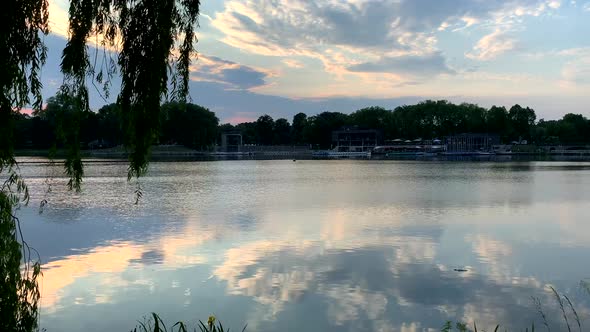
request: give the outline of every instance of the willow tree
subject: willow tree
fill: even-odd
[[[69,11],[69,38],[63,53],[61,67],[65,78],[60,93],[74,99],[79,112],[89,111],[87,82],[100,82],[108,93],[110,78],[114,75],[120,75],[122,82],[117,101],[124,115],[125,144],[129,152],[129,165],[128,178],[138,177],[146,173],[149,157],[149,149],[157,134],[160,104],[163,99],[184,101],[188,93],[189,65],[194,52],[195,34],[200,4],[200,0],[71,0]],[[20,205],[28,202],[28,190],[18,171],[18,166],[14,158],[13,121],[16,114],[29,105],[39,111],[42,106],[40,71],[46,57],[42,36],[48,34],[48,0],[6,0],[0,13],[0,174],[2,180],[0,191],[0,331],[31,331],[37,327],[37,304],[40,296],[36,280],[40,273],[39,263],[30,264],[30,252],[20,233],[20,226],[14,212]],[[70,188],[79,190],[83,174],[83,169],[79,151],[77,122],[69,118],[69,135],[61,135],[70,149],[65,165],[65,171],[70,177]],[[92,41],[111,61],[93,62],[88,45]],[[74,120],[77,114],[69,114]]]
[[[23,107],[31,104],[40,109],[42,102],[39,74],[46,57],[46,52],[41,36],[48,33],[48,6],[46,0],[10,0],[4,3],[0,15],[0,173],[1,177],[0,198],[0,331],[29,331],[35,329],[37,324],[39,293],[36,280],[40,273],[39,263],[29,264],[30,252],[20,233],[19,224],[14,212],[19,205],[28,201],[28,193],[23,181],[19,176],[13,150],[13,128],[15,116]],[[24,268],[20,265],[24,261]]]
[[[128,178],[138,177],[146,172],[149,156],[149,149],[157,135],[160,107],[161,100],[168,97],[175,101],[184,101],[188,93],[189,67],[196,39],[194,31],[197,24],[200,4],[200,0],[71,0],[69,11],[69,39],[63,54],[61,66],[64,77],[63,92],[76,97],[82,111],[88,109],[88,76],[104,85],[107,92],[110,78],[118,70],[122,82],[117,101],[123,114],[126,139],[130,162]],[[74,153],[68,161],[66,169],[73,181],[74,187],[79,188],[80,182],[83,172],[79,155]],[[87,45],[89,41],[98,41],[104,52],[103,57],[115,53],[117,57],[116,61],[91,61]]]

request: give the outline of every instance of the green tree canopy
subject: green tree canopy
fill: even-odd
[[[318,145],[322,148],[329,148],[332,144],[332,131],[339,129],[348,123],[348,115],[338,112],[323,112],[319,114],[312,116],[307,119],[307,126],[305,129],[304,136],[308,142]]]
[[[258,144],[265,145],[271,145],[273,142],[274,132],[274,128],[275,124],[273,118],[268,115],[261,115],[255,123],[255,128],[257,137],[256,138]]]
[[[298,113],[293,117],[292,126],[292,138],[293,144],[301,144],[305,142],[304,137],[304,129],[307,125],[307,115],[304,113]]]
[[[291,142],[291,126],[288,121],[288,119],[280,118],[275,121],[273,131],[273,144],[282,145],[289,145]]]
[[[500,107],[493,105],[487,113],[487,128],[489,132],[500,134],[503,137],[508,137],[511,131],[510,124],[510,120],[508,112],[504,106]]]
[[[162,104],[162,130],[160,136],[160,142],[169,143],[179,143],[187,147],[202,150],[208,150],[214,143],[217,137],[219,120],[213,112],[201,106],[190,103],[186,104],[175,102]]]
[[[510,108],[509,112],[510,126],[512,130],[512,139],[520,139],[518,138],[526,139],[530,139],[531,130],[535,124],[536,116],[534,110],[528,107],[524,108],[517,104]]]

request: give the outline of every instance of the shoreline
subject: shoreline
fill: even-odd
[[[192,161],[244,160],[344,160],[349,159],[353,160],[396,161],[470,161],[493,162],[528,161],[590,161],[590,154],[570,153],[538,153],[520,152],[508,154],[473,155],[441,155],[427,156],[413,155],[387,156],[383,155],[361,156],[327,156],[314,154],[312,150],[306,151],[283,151],[228,153],[216,153],[184,149],[167,150],[155,149],[151,152],[150,161],[154,162],[163,161],[173,162]],[[87,162],[127,162],[127,153],[122,150],[114,150],[107,149],[103,150],[81,150],[82,159]],[[14,155],[18,158],[41,158],[49,160],[49,150],[16,150]],[[55,160],[63,160],[67,156],[64,150],[58,150],[55,155]]]

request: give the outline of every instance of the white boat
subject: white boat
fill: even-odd
[[[362,152],[338,151],[328,150],[321,150],[319,151],[315,151],[311,154],[315,157],[326,158],[363,158],[370,157],[372,153],[368,151]]]
[[[496,154],[492,152],[476,151],[454,151],[450,152],[445,152],[441,153],[441,155],[448,156],[489,156],[494,155]]]

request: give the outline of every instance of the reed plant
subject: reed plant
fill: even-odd
[[[215,316],[209,316],[209,317],[206,323],[200,320],[197,325],[191,328],[185,323],[181,321],[177,322],[168,328],[160,316],[153,312],[150,317],[138,322],[137,326],[131,332],[230,332],[230,328],[225,328],[221,322],[217,320]],[[244,326],[241,332],[245,332],[247,326]]]
[[[549,287],[558,305],[560,315],[558,323],[552,326],[549,321],[548,317],[543,309],[540,299],[536,297],[531,298],[534,305],[541,319],[542,329],[551,332],[553,326],[553,331],[560,331],[565,327],[568,332],[583,332],[582,322],[574,305],[568,296],[560,293],[552,287]],[[200,320],[196,326],[189,328],[187,324],[183,322],[177,322],[168,328],[164,322],[158,314],[152,313],[150,317],[139,322],[138,325],[130,332],[230,332],[230,328],[225,328],[220,321],[217,320],[215,316],[210,316],[206,323]],[[476,332],[480,331],[485,332],[506,332],[509,330],[503,329],[499,323],[493,329],[483,330],[478,328],[475,322],[471,326],[463,322],[456,322],[448,321],[441,327],[441,332]],[[590,294],[590,282],[586,281],[581,281],[581,288]],[[533,321],[530,326],[520,331],[531,332],[535,332],[536,327]],[[240,332],[244,332],[247,326],[244,326]],[[558,324],[563,322],[563,326]]]
[[[568,332],[576,331],[583,332],[582,323],[573,303],[567,295],[561,294],[550,285],[550,289],[558,305],[560,313],[561,314],[559,319],[563,325],[559,325],[553,326],[555,331],[562,331],[563,327],[567,328]],[[477,324],[474,321],[472,330],[466,323],[460,322],[453,323],[452,321],[447,321],[441,329],[441,332],[451,332],[455,331],[462,332],[478,332]],[[543,309],[540,299],[536,297],[532,297],[533,303],[541,319],[544,331],[551,332],[552,330],[548,317]],[[590,295],[590,284],[586,281],[582,281],[581,284],[582,289],[586,290]],[[535,325],[533,321],[530,326],[524,329],[525,332],[535,332]],[[501,325],[496,325],[493,330],[486,330],[497,332],[501,331],[506,332],[509,330],[505,329],[501,329]]]

